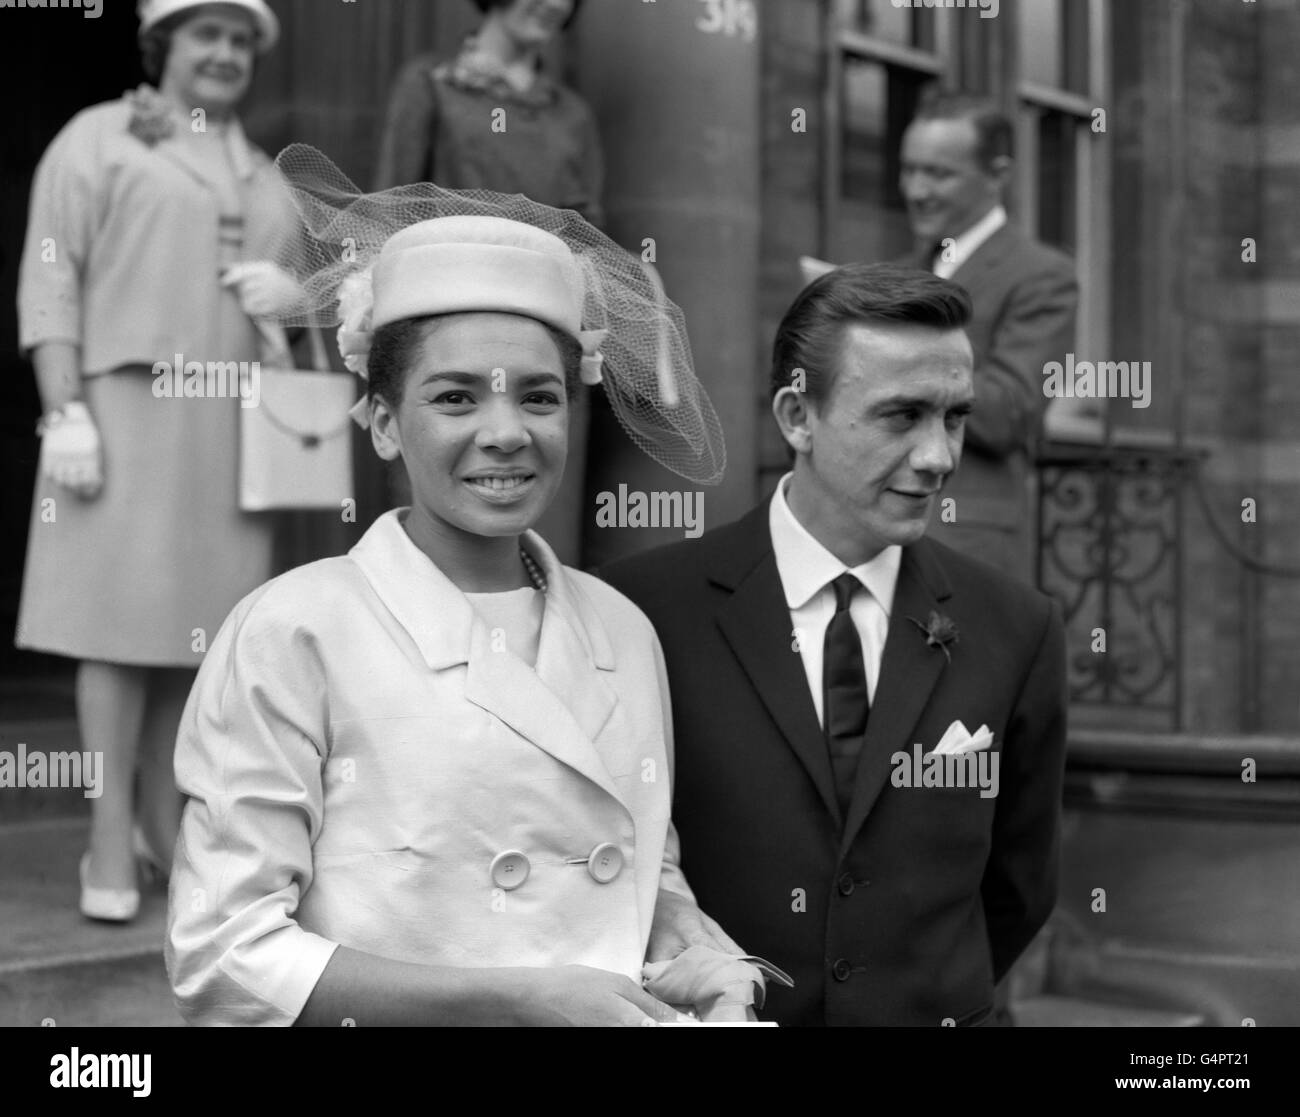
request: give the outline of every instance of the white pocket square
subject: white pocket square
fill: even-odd
[[[993,734],[984,723],[972,735],[961,720],[956,720],[948,727],[933,752],[940,755],[959,754],[987,749],[993,743]]]

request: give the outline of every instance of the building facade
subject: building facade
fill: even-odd
[[[924,6],[888,0],[590,0],[551,62],[595,107],[606,151],[608,232],[633,252],[652,250],[668,291],[685,309],[698,371],[724,420],[730,462],[726,482],[705,495],[705,527],[731,520],[772,490],[788,459],[767,409],[766,362],[777,321],[800,287],[799,256],[845,261],[898,258],[910,245],[897,183],[899,138],[928,85],[986,93],[1016,122],[1017,167],[1009,210],[1019,227],[1075,256],[1082,290],[1075,358],[1149,367],[1149,406],[1128,399],[1053,399],[1037,469],[1038,578],[1068,614],[1072,707],[1066,886],[1052,954],[1039,957],[1040,988],[1090,996],[1116,973],[1121,987],[1210,1022],[1280,1019],[1298,999],[1294,873],[1300,806],[1300,358],[1300,76],[1292,62],[1300,42],[1300,10],[1288,0],[1009,0]],[[388,86],[401,61],[421,50],[453,51],[477,18],[472,4],[271,0],[285,22],[284,42],[261,66],[244,118],[250,134],[270,152],[295,139],[319,146],[362,185],[369,185]],[[140,81],[129,4],[90,25],[73,12],[28,13],[8,76],[11,103],[32,103],[31,113],[8,121],[15,161],[5,163],[3,287],[12,296],[31,170],[54,132],[76,109]],[[4,518],[24,525],[35,465],[35,395],[7,316],[3,400]],[[594,486],[677,487],[678,481],[619,448],[608,451]],[[91,63],[56,85],[49,80],[48,21],[58,18]],[[599,537],[591,562],[681,535],[640,529]],[[59,670],[57,662],[6,652],[0,666],[8,686]],[[296,556],[347,545],[349,532],[302,524]],[[23,556],[6,551],[0,604],[11,632]],[[382,477],[362,476],[363,527],[384,505]]]

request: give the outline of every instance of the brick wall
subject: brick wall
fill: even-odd
[[[1294,63],[1300,44],[1300,9],[1285,0],[1260,3],[1258,99],[1261,133],[1257,147],[1261,162],[1260,227],[1261,231],[1260,276],[1267,293],[1263,303],[1267,310],[1259,332],[1262,363],[1260,406],[1262,520],[1265,528],[1262,550],[1266,560],[1300,569],[1300,210],[1295,203],[1300,194],[1300,74]],[[1261,597],[1262,631],[1260,645],[1260,729],[1297,732],[1300,723],[1300,579],[1267,578],[1263,581]]]

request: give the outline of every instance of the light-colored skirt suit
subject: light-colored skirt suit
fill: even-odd
[[[293,212],[265,156],[247,144],[237,123],[195,134],[182,122],[171,136],[150,144],[131,133],[131,108],[120,100],[88,109],[73,119],[53,142],[36,173],[20,282],[19,313],[23,348],[59,340],[80,346],[84,397],[103,441],[104,487],[97,497],[85,500],[41,477],[35,491],[16,639],[18,646],[87,659],[138,665],[196,667],[230,608],[271,574],[272,530],[269,517],[238,509],[238,398],[176,398],[155,393],[154,362],[257,360],[257,331],[232,292],[219,284],[221,268],[239,259],[270,258],[293,225]]]

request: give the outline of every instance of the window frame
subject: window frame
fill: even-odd
[[[944,73],[951,64],[952,43],[951,27],[946,20],[935,20],[935,50],[928,51],[880,38],[843,25],[839,20],[833,3],[826,3],[824,41],[828,45],[823,88],[823,114],[826,123],[822,156],[822,207],[818,251],[825,260],[832,258],[840,217],[843,167],[843,142],[841,102],[846,58],[877,63],[907,70],[943,81]]]
[[[1019,57],[1016,62],[1014,122],[1016,129],[1017,172],[1014,187],[1016,205],[1012,217],[1023,233],[1038,237],[1040,166],[1037,129],[1044,111],[1055,111],[1075,118],[1075,256],[1079,287],[1079,307],[1074,350],[1086,359],[1098,359],[1108,351],[1110,338],[1110,272],[1111,162],[1109,145],[1092,132],[1092,112],[1108,106],[1110,85],[1108,41],[1111,14],[1107,0],[1081,0],[1087,7],[1087,19],[1072,21],[1088,28],[1088,93],[1019,79]],[[1012,25],[1010,33],[1018,45],[1019,26]],[[1102,434],[1109,429],[1108,408],[1107,413]],[[1062,83],[1067,79],[1063,65]]]

